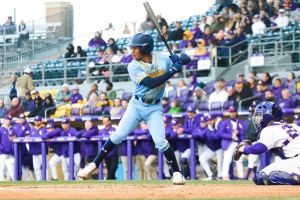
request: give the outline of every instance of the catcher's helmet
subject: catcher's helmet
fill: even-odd
[[[145,55],[151,53],[154,47],[154,43],[153,39],[150,35],[142,33],[138,33],[133,36],[131,41],[130,43],[130,47],[141,47],[141,53]]]
[[[282,120],[283,117],[283,113],[280,107],[275,104],[274,102],[265,101],[258,104],[255,109],[254,114],[252,118],[253,123],[255,128],[258,133],[264,128],[272,121],[278,121]]]

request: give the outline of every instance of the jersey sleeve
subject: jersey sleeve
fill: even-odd
[[[147,71],[143,66],[139,65],[136,63],[133,62],[128,65],[128,72],[131,79],[131,80],[137,84],[141,84],[140,83],[147,75]]]
[[[286,131],[281,127],[283,126],[280,125],[276,126],[270,126],[265,128],[261,131],[259,140],[257,142],[264,144],[268,149],[268,150],[273,148],[282,147],[283,143],[286,139]]]
[[[259,140],[256,142],[264,144],[268,149],[268,150],[273,148],[275,145],[274,136],[271,129],[265,128],[261,131]]]

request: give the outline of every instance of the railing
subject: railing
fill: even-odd
[[[242,103],[247,101],[256,99],[262,96],[260,95],[255,95],[257,96],[253,96],[240,100],[238,103],[238,110],[240,111],[244,110],[242,108]]]
[[[267,70],[268,70],[268,66],[269,67],[277,68],[279,72],[280,71],[286,70],[288,67],[291,71],[293,70],[297,71],[299,70],[300,62],[300,41],[299,39],[297,40],[282,40],[266,42],[255,42],[249,43],[248,50],[248,64],[251,68],[251,61],[252,57],[259,56],[263,57],[265,63],[264,63],[259,66],[253,66],[253,68],[261,67]],[[298,57],[297,59],[293,58],[293,56]],[[268,60],[267,61],[268,58],[272,58]]]
[[[61,21],[53,22],[47,22],[46,17],[29,21],[25,22],[26,26],[25,32],[19,31],[19,24],[15,24],[7,27],[4,26],[0,28],[0,63],[2,64],[2,68],[6,66],[9,67],[11,62],[16,62],[25,58],[28,57],[31,59],[35,56],[34,55],[42,52],[46,52],[50,46],[59,46],[59,42],[65,43],[66,40],[73,41],[67,36],[63,37],[59,36],[60,29],[62,25]],[[51,16],[47,16],[48,18],[51,17],[55,18],[62,13],[58,13]],[[22,33],[24,37],[20,37],[20,33]]]
[[[77,79],[81,81],[86,80],[92,80],[104,78],[108,78],[112,81],[125,81],[129,80],[128,74],[126,69],[127,64],[109,62],[109,64],[100,64],[95,66],[94,70],[100,70],[106,68],[109,73],[108,77],[95,73],[89,73],[89,62],[96,57],[77,58],[63,59],[63,58],[51,61],[45,60],[44,61],[38,60],[22,61],[22,53],[19,57],[17,62],[11,62],[3,65],[11,68],[2,74],[10,74],[23,71],[24,66],[32,65],[34,63],[39,64],[38,68],[31,70],[38,75],[34,77],[34,81],[40,85],[47,85],[58,81],[59,83],[72,81]],[[281,40],[276,42],[268,42],[260,43],[252,42],[248,44],[247,39],[231,46],[224,46],[206,47],[206,51],[209,53],[210,64],[209,68],[227,66],[231,66],[243,60],[249,60],[254,53],[260,53],[267,57],[274,56],[273,63],[275,65],[282,65],[287,64],[293,66],[296,70],[298,67],[298,63],[279,63],[278,59],[279,59],[281,55],[286,55],[294,53],[299,53],[300,44],[300,40],[289,40],[285,41]],[[194,66],[184,70],[182,74],[183,78],[196,71],[202,70],[195,64]],[[59,76],[53,76],[53,69],[57,72]],[[47,51],[47,47],[40,49],[40,52]],[[54,61],[61,63],[58,65],[53,63]],[[189,51],[192,49],[183,49],[183,51]],[[191,55],[191,57],[197,57],[197,55]],[[51,68],[47,67],[50,62]],[[119,69],[122,72],[118,72]]]
[[[17,73],[21,76],[24,66],[34,65],[32,68],[34,82],[40,85],[47,85],[58,82],[61,83],[76,80],[82,81],[85,80],[94,80],[103,78],[107,78],[111,81],[128,81],[129,79],[127,69],[127,64],[117,63],[113,63],[110,57],[110,64],[97,64],[93,67],[94,73],[88,71],[92,71],[88,64],[96,57],[74,58],[70,58],[66,59],[62,58],[50,61],[48,60],[38,60],[22,61],[22,53],[16,62],[11,62],[3,64],[4,68],[2,74],[4,76],[9,76],[12,74]],[[208,59],[209,65],[207,69],[211,69],[214,67],[222,66],[224,60],[228,61],[228,64],[232,65],[239,61],[241,57],[246,51],[244,48],[239,48],[247,45],[247,41],[243,41],[230,47],[226,46],[206,47],[207,55],[189,55],[196,60],[194,63],[183,70],[182,75],[184,79],[192,73],[202,70],[198,65],[197,61],[202,56]],[[108,71],[109,75],[98,74],[94,71],[103,71],[104,69]],[[183,52],[192,50],[190,49],[183,49]],[[39,51],[47,51],[46,47]],[[229,53],[226,55],[221,53],[225,51]]]
[[[75,137],[59,137],[51,139],[44,140],[41,138],[26,138],[19,137],[14,139],[14,155],[15,159],[14,166],[14,181],[21,181],[21,171],[22,171],[21,167],[22,159],[20,150],[20,144],[29,143],[41,143],[42,161],[42,180],[45,181],[47,180],[47,151],[46,143],[50,142],[59,143],[69,143],[69,180],[74,180],[74,142],[79,141],[79,142],[88,141],[98,142],[98,152],[102,149],[103,142],[105,142],[109,137],[103,137],[97,136],[89,139],[84,138],[78,139]],[[191,151],[190,162],[191,166],[190,167],[191,179],[195,180],[196,178],[195,141],[190,135],[181,135],[179,138],[183,140],[190,140],[190,147]],[[133,157],[132,152],[132,147],[133,149],[132,142],[134,140],[142,140],[142,138],[135,136],[127,136],[127,145],[128,167],[128,179],[132,181],[133,175],[132,177],[133,170],[132,161]],[[163,179],[163,157],[162,152],[158,152],[158,163],[159,169],[158,171],[159,179]],[[103,164],[101,163],[99,167],[99,171],[98,178],[99,180],[103,180]]]
[[[211,48],[214,48],[216,52],[216,57],[215,55],[213,66],[216,67],[226,67],[231,66],[243,60],[247,60],[248,42],[247,40],[244,40],[231,46],[216,46]],[[243,57],[244,55],[244,59]]]

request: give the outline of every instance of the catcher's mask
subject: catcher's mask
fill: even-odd
[[[262,102],[256,106],[254,114],[252,118],[253,123],[256,131],[258,133],[264,128],[272,121],[278,121],[282,120],[283,114],[281,108],[279,107],[273,102],[263,101],[265,102]]]

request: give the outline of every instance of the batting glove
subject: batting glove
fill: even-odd
[[[173,63],[173,66],[170,70],[170,72],[174,74],[182,71],[182,63],[180,59],[177,55],[173,54],[174,55],[169,56]]]

